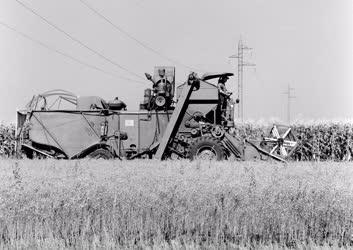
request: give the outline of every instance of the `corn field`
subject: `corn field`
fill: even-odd
[[[324,161],[328,160],[333,161],[348,161],[353,159],[353,122],[313,122],[311,123],[298,123],[291,125],[292,130],[299,145],[297,150],[291,157],[292,160],[299,161],[307,161],[309,160]],[[263,137],[269,135],[272,126],[268,124],[254,123],[236,124],[236,135],[237,135],[243,138],[250,138],[254,139]]]
[[[290,158],[295,161],[309,161],[313,160],[320,161],[330,160],[331,161],[348,161],[353,159],[353,122],[318,122],[314,123],[298,123],[291,126],[299,144],[299,146],[295,153]],[[253,122],[252,123],[236,124],[235,134],[243,138],[248,138],[257,139],[264,136],[268,136],[272,125]],[[10,157],[14,155],[15,145],[15,125],[6,125],[0,124],[0,155],[7,157]]]
[[[33,249],[61,249],[66,248],[75,249],[116,248],[158,249],[162,248],[171,249],[230,249],[278,249],[293,248],[300,249],[349,248],[353,247],[353,163],[317,162],[303,163],[297,162],[286,165],[266,162],[235,162],[141,161],[100,161],[90,160],[72,161],[38,160],[0,160],[0,248]]]
[[[13,125],[8,125],[0,124],[0,156],[2,156],[9,157],[14,155],[15,151],[15,126]]]

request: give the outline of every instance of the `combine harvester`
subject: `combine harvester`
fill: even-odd
[[[126,159],[146,158],[163,159],[187,158],[192,160],[196,158],[213,160],[236,159],[240,160],[263,159],[273,159],[284,162],[296,149],[297,143],[289,127],[273,126],[269,136],[256,140],[243,139],[235,136],[234,119],[234,108],[236,104],[230,96],[222,94],[218,87],[209,81],[229,78],[233,73],[206,74],[199,78],[195,73],[191,73],[184,84],[178,86],[175,92],[175,67],[156,67],[153,77],[146,73],[146,78],[153,83],[153,89],[145,89],[144,98],[139,111],[128,111],[125,104],[117,98],[111,102],[106,102],[101,98],[94,96],[78,97],[71,93],[60,90],[50,91],[33,97],[25,109],[17,112],[17,147],[17,152],[23,153],[29,158],[36,156],[60,159],[75,159],[87,157],[109,159],[113,158]]]

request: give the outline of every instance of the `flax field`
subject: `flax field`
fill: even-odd
[[[16,160],[6,159],[0,161],[0,248],[15,249],[142,249],[332,249],[353,247],[353,162],[295,162],[287,164],[272,162],[250,162],[226,161],[222,162],[178,161],[108,161],[86,160],[75,161],[57,160]]]

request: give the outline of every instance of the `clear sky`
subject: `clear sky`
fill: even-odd
[[[286,96],[282,94],[289,84],[296,89],[292,107],[292,116],[305,119],[320,119],[353,118],[353,1],[349,0],[203,0],[85,0],[106,17],[132,35],[165,55],[189,66],[211,72],[222,71],[236,72],[236,61],[230,60],[229,56],[235,54],[237,43],[240,37],[253,49],[247,56],[248,61],[256,64],[256,68],[247,68],[244,75],[244,112],[247,119],[267,119],[275,117],[286,120]],[[22,108],[34,94],[53,89],[62,88],[80,95],[98,95],[108,100],[118,96],[126,102],[130,110],[136,109],[143,98],[143,90],[151,84],[147,82],[141,83],[126,81],[81,65],[36,44],[0,25],[0,121],[14,121],[16,108]],[[144,72],[152,73],[154,65],[172,65],[169,61],[145,49],[93,13],[78,0],[20,0],[58,26],[108,58],[143,77]],[[0,21],[9,25],[54,48],[71,55],[80,60],[121,76],[138,79],[101,58],[79,45],[38,18],[14,0],[0,0]],[[180,65],[176,65],[177,82],[183,82],[190,70]],[[230,90],[236,91],[236,77],[228,83]]]

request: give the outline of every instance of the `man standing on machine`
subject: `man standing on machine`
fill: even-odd
[[[228,76],[224,75],[219,77],[218,84],[217,86],[219,91],[219,95],[221,106],[222,111],[227,109],[227,102],[228,98],[233,94],[231,92],[227,91],[225,84],[229,78]]]

